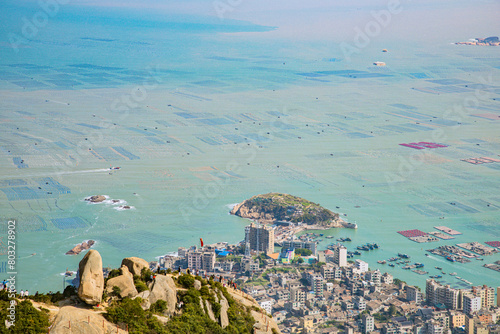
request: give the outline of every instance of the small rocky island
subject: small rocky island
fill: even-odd
[[[86,250],[90,249],[95,243],[95,241],[93,240],[87,240],[89,241],[85,241],[80,244],[77,245],[66,253],[66,255],[77,255],[83,251]]]
[[[336,227],[342,227],[357,228],[356,224],[347,223],[339,217],[339,214],[324,208],[318,204],[314,203],[302,198],[287,194],[273,193],[254,196],[235,206],[229,213],[245,218],[257,220],[263,223],[274,223],[280,221],[284,221],[296,223],[303,223],[309,225],[314,225],[325,228]]]
[[[102,195],[95,195],[85,198],[85,200],[90,202],[93,203],[99,203],[104,201],[105,199],[106,201],[106,197]]]
[[[454,44],[461,45],[471,45],[490,46],[500,46],[500,41],[498,37],[496,36],[491,36],[493,37],[481,38],[477,38],[470,40],[466,42],[457,42]]]

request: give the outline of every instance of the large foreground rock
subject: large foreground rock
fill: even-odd
[[[117,332],[116,324],[110,323],[99,313],[87,309],[74,307],[75,306],[63,306],[56,315],[52,324],[50,331],[51,334],[66,334],[70,333],[93,334],[100,334],[113,333],[126,334],[127,332],[120,327]]]
[[[167,302],[168,309],[166,314],[172,315],[175,311],[177,300],[177,291],[175,285],[175,283],[170,276],[157,275],[153,282],[149,284],[150,291],[149,300],[150,304],[154,304],[157,300],[163,300]]]
[[[123,266],[125,265],[133,275],[137,275],[140,276],[143,268],[149,269],[149,264],[146,260],[136,257],[131,257],[127,258],[123,258],[121,265]]]
[[[104,280],[102,266],[102,259],[98,251],[94,250],[90,250],[79,263],[79,273],[80,279],[78,291],[78,295],[82,301],[90,305],[95,305],[101,302],[104,285]]]
[[[121,269],[122,275],[109,279],[106,284],[106,291],[108,295],[112,294],[114,285],[120,289],[120,298],[131,297],[129,298],[135,297],[138,293],[135,286],[132,274],[131,274],[126,266],[122,266]]]

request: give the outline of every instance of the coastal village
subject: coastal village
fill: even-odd
[[[308,233],[298,238],[294,234],[298,227],[294,224],[285,227],[264,225],[253,223],[246,227],[244,241],[237,245],[222,243],[204,245],[200,238],[201,247],[193,246],[189,248],[180,247],[176,255],[167,255],[150,264],[152,269],[189,271],[207,277],[213,275],[234,284],[257,302],[266,313],[271,315],[282,333],[376,333],[391,334],[399,333],[430,334],[455,333],[473,334],[500,333],[500,298],[495,299],[495,293],[500,296],[500,287],[479,286],[468,289],[456,289],[442,285],[433,279],[427,279],[425,292],[416,286],[411,286],[387,273],[370,269],[370,264],[358,259],[348,261],[348,251],[340,242],[330,249],[318,250],[314,237],[315,233]],[[398,260],[408,260],[409,255],[399,254]],[[281,251],[274,252],[275,243],[281,246]]]
[[[154,322],[174,329],[183,321],[182,314],[193,318],[193,322],[208,321],[231,333],[237,330],[231,326],[244,323],[235,316],[235,308],[244,307],[253,333],[260,334],[324,333],[437,334],[500,334],[500,287],[478,286],[455,288],[437,281],[441,276],[435,275],[426,280],[425,291],[377,269],[373,270],[368,262],[353,257],[360,253],[348,251],[343,243],[351,241],[349,237],[340,237],[325,250],[318,250],[318,238],[325,235],[320,231],[333,227],[357,228],[356,224],[345,222],[336,214],[316,204],[290,195],[272,193],[253,197],[235,206],[230,213],[253,221],[245,227],[243,240],[236,244],[221,242],[206,245],[201,237],[198,245],[182,247],[151,262],[136,257],[124,258],[120,269],[103,268],[101,256],[97,250],[89,250],[95,242],[90,240],[74,247],[68,254],[73,255],[88,251],[80,262],[77,276],[73,282],[78,293],[68,297],[50,311],[51,333],[66,333],[68,328],[80,332],[86,332],[90,326],[102,326],[104,333],[116,326],[117,333],[128,333],[128,322],[113,316],[113,309],[135,302],[136,309],[155,318]],[[498,244],[488,243],[489,247],[474,242],[426,251],[458,261],[498,252]],[[411,256],[401,253],[387,260],[392,267],[396,263],[421,275],[429,274],[421,263],[412,264]],[[426,233],[418,230],[398,231],[398,233],[417,242],[428,242]],[[356,248],[367,252],[379,248],[378,244],[370,243]],[[461,233],[444,226],[437,226],[438,230],[451,235]],[[21,292],[21,298],[32,298],[28,293]],[[46,308],[46,304],[34,303],[39,309]],[[462,249],[466,249],[479,255],[470,255]],[[33,299],[36,303],[41,297],[36,294]]]

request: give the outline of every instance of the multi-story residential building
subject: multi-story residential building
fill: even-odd
[[[465,323],[466,317],[464,313],[455,311],[450,311],[449,314],[449,327],[451,328],[455,328],[465,326]]]
[[[232,270],[234,266],[234,262],[232,261],[224,261],[220,263],[220,265],[221,269],[228,272],[232,271]]]
[[[179,257],[184,258],[186,257],[187,253],[188,250],[184,247],[179,247],[177,252]]]
[[[290,300],[290,290],[286,289],[280,289],[276,291],[276,297],[277,301],[286,301]]]
[[[346,267],[348,263],[347,260],[347,248],[340,244],[337,244],[334,248],[334,263],[336,264],[340,267]]]
[[[440,311],[438,312],[434,312],[433,315],[432,319],[438,323],[439,325],[445,329],[450,328],[450,318],[448,312],[444,311]]]
[[[322,276],[320,275],[315,275],[312,280],[312,284],[314,292],[316,298],[320,298],[323,297],[323,285],[324,281]]]
[[[272,227],[264,225],[256,225],[254,222],[250,225],[245,227],[245,239],[246,244],[250,246],[250,249],[255,251],[267,253],[274,253],[274,230]]]
[[[494,306],[495,298],[495,292],[494,288],[491,288],[485,285],[482,286],[472,287],[472,294],[477,297],[481,297],[481,308],[488,309],[493,306]]]
[[[298,287],[290,289],[290,301],[293,302],[298,302],[302,304],[300,305],[304,305],[306,300],[306,293],[301,287]]]
[[[432,320],[426,323],[426,333],[429,334],[443,334],[445,329],[438,321]]]
[[[422,294],[420,290],[416,287],[412,286],[405,286],[406,294],[406,300],[409,301],[413,301],[417,304],[420,304],[422,300]]]
[[[202,269],[203,254],[202,252],[197,250],[198,251],[188,251],[186,256],[187,258],[188,268],[192,270],[198,270]]]
[[[259,270],[259,267],[260,265],[258,260],[255,260],[251,258],[243,258],[241,262],[241,271],[244,272],[255,272]]]
[[[285,248],[293,248],[297,249],[298,248],[307,249],[311,251],[313,255],[317,256],[317,243],[313,241],[290,240],[289,240],[285,240],[284,242],[283,240],[282,247]]]
[[[461,290],[455,289],[453,289],[448,286],[447,286],[443,289],[444,291],[444,298],[443,302],[445,306],[449,309],[455,310],[461,308]]]
[[[206,251],[202,253],[202,269],[206,271],[207,272],[213,272],[215,264],[216,258],[215,252],[213,251]]]
[[[371,332],[374,330],[374,326],[375,324],[374,319],[372,316],[365,314],[362,317],[361,321],[362,327],[362,333],[366,334]]]
[[[356,296],[352,298],[354,299],[353,300],[354,308],[358,309],[358,310],[362,311],[366,309],[366,304],[365,299],[361,296]]]
[[[468,315],[470,316],[472,315],[481,309],[481,297],[477,297],[469,293],[470,294],[464,294],[463,301],[463,312]]]
[[[355,267],[362,273],[368,271],[369,268],[368,263],[365,262],[359,259],[356,259],[355,262]]]
[[[376,285],[380,285],[381,283],[381,275],[380,270],[376,269],[377,270],[366,272],[365,277],[366,280],[371,282],[375,284]]]
[[[381,282],[385,284],[393,284],[393,277],[392,275],[388,273],[384,273],[381,277]]]
[[[260,300],[259,305],[269,314],[273,313],[272,312],[272,308],[275,302],[274,300],[270,299],[265,299],[261,301]]]
[[[340,267],[336,265],[328,264],[327,265],[323,265],[321,268],[321,273],[325,280],[340,280],[342,277],[342,271]]]
[[[428,279],[426,282],[426,300],[427,304],[432,306],[441,304],[450,309],[459,309],[461,306],[460,300],[460,296],[461,290],[453,289],[449,285],[443,286],[432,279]]]

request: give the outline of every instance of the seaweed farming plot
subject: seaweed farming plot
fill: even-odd
[[[141,158],[133,154],[122,147],[118,146],[114,146],[112,147],[97,147],[90,151],[90,153],[100,160],[110,161],[131,160],[136,160]]]
[[[409,144],[404,143],[400,143],[399,145],[415,149],[419,149],[434,148],[441,148],[448,147],[448,145],[445,145],[436,143],[428,142],[418,142],[416,143],[407,143]]]
[[[432,203],[420,204],[416,204],[408,205],[410,208],[423,215],[430,217],[437,217],[435,216],[443,217],[446,215],[451,215],[460,214],[465,212],[470,213],[479,213],[480,211],[470,206],[457,202],[430,202]]]
[[[73,229],[85,228],[89,226],[89,224],[81,218],[79,217],[69,217],[65,218],[59,218],[51,219],[51,221],[55,227],[62,230]]]
[[[492,247],[499,248],[500,248],[500,241],[488,241],[490,242],[486,242],[484,243]]]
[[[37,178],[33,180],[37,185],[30,184],[25,180],[18,179],[10,180],[3,180],[0,184],[0,191],[5,193],[9,201],[22,200],[34,200],[44,198],[56,198],[61,194],[67,194],[71,193],[70,188],[62,185],[50,177],[44,178]]]
[[[472,84],[470,83],[472,82],[459,79],[436,79],[432,80],[426,80],[426,81],[437,84],[442,85],[465,85]]]
[[[482,113],[480,114],[471,114],[471,116],[476,117],[477,117],[489,120],[500,120],[500,115],[491,113]]]
[[[225,118],[207,118],[205,119],[197,119],[196,122],[197,124],[202,126],[205,125],[211,126],[226,125],[232,124],[235,122]]]
[[[111,235],[100,237],[98,238],[111,246],[127,253],[128,254],[135,254],[139,255],[150,251],[158,247],[162,247],[163,249],[170,243],[176,244],[182,242],[182,240],[169,238],[158,234],[146,231],[141,231],[137,232],[128,232],[121,235],[119,237]]]
[[[429,242],[438,241],[438,239],[433,236],[432,236],[427,233],[417,229],[412,229],[414,230],[408,230],[400,231],[396,232],[402,235],[412,241],[419,243]]]
[[[28,184],[26,180],[20,179],[11,179],[9,180],[0,180],[0,187],[21,186],[26,185]]]
[[[14,165],[16,165],[17,168],[27,168],[29,167],[28,164],[25,164],[23,159],[20,158],[22,157],[12,157]]]
[[[470,89],[458,86],[438,86],[436,87],[428,87],[427,89],[440,93],[463,93],[472,91]]]
[[[16,232],[39,232],[47,230],[47,224],[43,218],[37,215],[36,216],[26,217],[22,216],[16,219]],[[0,224],[0,234],[7,235],[7,224]],[[1,221],[5,222],[9,219],[3,217]]]
[[[478,157],[480,158],[475,158],[461,159],[461,161],[476,165],[488,163],[495,163],[500,162],[500,159],[488,157]]]

